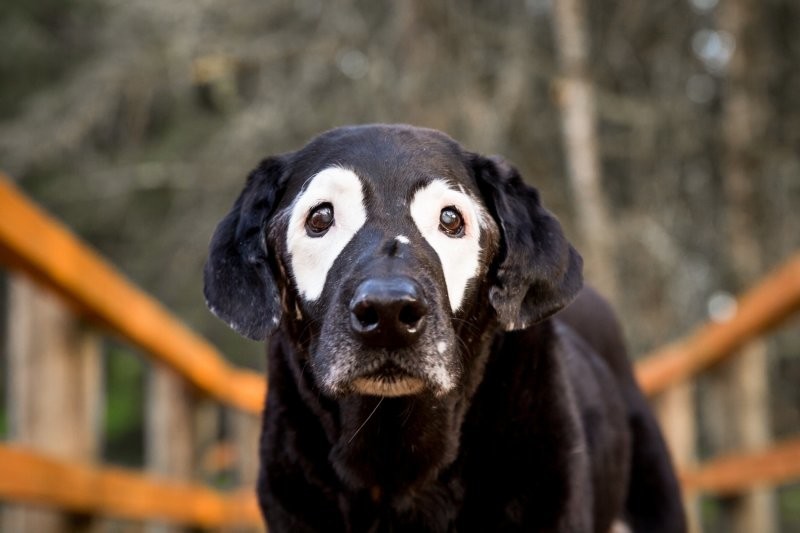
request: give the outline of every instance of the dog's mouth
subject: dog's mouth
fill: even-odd
[[[351,386],[354,392],[366,395],[386,396],[393,397],[410,395],[420,393],[425,387],[424,380],[411,374],[393,362],[385,362],[374,370],[365,373],[354,379]]]

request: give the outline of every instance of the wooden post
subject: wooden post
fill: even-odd
[[[660,423],[675,466],[680,470],[684,468],[695,466],[697,459],[696,447],[697,437],[697,431],[695,420],[694,398],[695,394],[695,384],[687,380],[664,391],[653,400],[655,410]],[[684,493],[684,506],[686,511],[690,533],[700,532],[699,501],[696,495]]]
[[[769,422],[769,395],[766,371],[766,343],[760,339],[743,349],[735,356],[708,374],[706,398],[707,403],[708,437],[715,455],[722,455],[732,452],[756,451],[767,447],[771,441]],[[755,488],[742,495],[727,497],[723,505],[730,517],[735,533],[745,533],[755,531],[766,533],[777,531],[774,492],[771,488]]]
[[[769,56],[758,33],[767,27],[763,22],[764,4],[758,0],[730,0],[719,5],[719,27],[731,36],[735,47],[727,67],[721,111],[722,140],[724,144],[723,175],[723,188],[726,205],[726,226],[732,272],[739,287],[751,283],[763,274],[763,250],[756,230],[760,222],[754,214],[753,205],[757,198],[757,185],[764,170],[763,134],[770,125],[766,107],[769,97],[760,67]],[[713,439],[719,452],[726,452],[730,446],[746,452],[757,449],[770,442],[769,393],[766,343],[758,342],[743,350],[738,357],[720,369],[709,394],[719,396],[720,410],[711,416],[729,427],[718,427]],[[734,521],[734,533],[747,532],[771,533],[777,530],[775,492],[764,489],[750,492],[728,502]]]
[[[259,441],[261,426],[261,417],[236,410],[229,410],[232,420],[233,439],[235,440],[236,452],[237,485],[247,494],[257,495],[256,489],[259,467]],[[259,528],[251,528],[243,531],[255,533],[263,530]]]
[[[159,365],[153,365],[149,375],[146,414],[146,455],[147,467],[149,471],[162,477],[185,482],[192,481],[195,463],[194,452],[194,400],[193,393],[186,381],[169,368]],[[147,533],[176,533],[183,530],[178,526],[159,524],[149,524],[146,529]]]
[[[99,427],[101,403],[101,344],[98,337],[76,318],[52,295],[43,291],[26,278],[9,276],[7,344],[8,364],[8,408],[10,421],[9,436],[12,441],[56,457],[90,463],[97,457],[99,446]],[[10,532],[34,531],[38,533],[86,531],[93,529],[92,520],[57,512],[11,506],[4,514],[1,530]]]
[[[236,461],[239,485],[249,489],[255,490],[259,466],[259,440],[261,425],[261,418],[248,413],[237,411],[230,411],[233,429],[233,435],[236,445]]]

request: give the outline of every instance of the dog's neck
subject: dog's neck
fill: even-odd
[[[458,455],[461,425],[482,377],[495,328],[463,324],[462,328],[485,333],[463,345],[463,357],[474,362],[464,366],[468,373],[461,377],[461,386],[443,396],[436,396],[431,392],[395,398],[363,395],[349,395],[336,399],[323,395],[316,385],[308,367],[308,348],[301,343],[294,343],[291,350],[282,350],[286,364],[290,367],[304,404],[314,412],[311,418],[318,423],[331,447],[327,458],[341,482],[352,490],[364,490],[387,497],[401,496],[418,490],[434,479],[455,460]],[[467,331],[459,331],[463,338],[469,338]]]

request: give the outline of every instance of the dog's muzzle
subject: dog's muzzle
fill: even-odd
[[[393,397],[417,394],[427,390],[435,392],[450,390],[453,378],[448,371],[446,349],[452,340],[430,338],[437,329],[436,315],[432,310],[432,304],[423,291],[421,284],[408,276],[398,275],[373,276],[357,284],[347,307],[349,331],[343,344],[324,348],[322,353],[332,358],[330,364],[323,367],[325,373],[320,380],[332,394],[351,393]]]

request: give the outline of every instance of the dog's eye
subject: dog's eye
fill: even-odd
[[[464,224],[463,219],[459,211],[453,206],[449,206],[442,209],[439,220],[439,229],[451,237],[461,237],[464,233]]]
[[[308,235],[312,237],[320,237],[324,235],[333,224],[334,220],[334,215],[333,206],[329,203],[322,203],[314,208],[307,217],[305,226]]]

